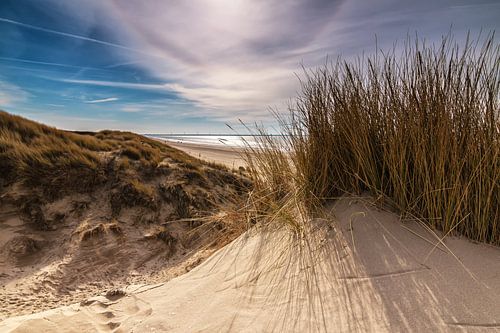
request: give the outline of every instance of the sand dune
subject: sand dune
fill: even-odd
[[[56,129],[0,111],[1,146],[0,151],[0,322],[5,318],[38,312],[80,302],[100,293],[140,283],[145,284],[163,283],[190,270],[219,248],[228,243],[243,232],[221,222],[221,216],[245,198],[246,188],[252,183],[240,173],[234,173],[219,165],[203,162],[169,146],[133,133],[112,131],[72,133]]]
[[[134,215],[147,216],[146,212],[141,207],[129,208],[116,220],[108,218],[109,214],[106,210],[107,203],[104,192],[93,195],[97,200],[91,204],[83,216],[70,214],[70,210],[73,202],[90,202],[91,198],[81,195],[75,195],[64,198],[54,203],[50,208],[59,213],[65,213],[65,220],[59,224],[56,230],[42,231],[31,228],[21,219],[16,209],[7,205],[0,206],[0,320],[10,316],[35,312],[77,302],[103,291],[124,286],[133,283],[148,283],[163,282],[188,271],[190,266],[204,259],[216,249],[203,249],[191,248],[189,232],[172,223],[168,224],[168,230],[152,223],[134,223]],[[47,216],[54,216],[50,210],[46,208]]]
[[[211,332],[220,331],[243,332],[277,331],[290,332],[318,331],[341,332],[392,332],[399,331],[430,332],[487,332],[500,330],[500,248],[474,243],[464,239],[448,238],[436,247],[436,236],[416,221],[401,222],[396,214],[375,209],[358,199],[345,198],[332,205],[330,214],[336,223],[317,219],[302,238],[286,230],[252,229],[213,255],[205,262],[188,273],[163,284],[130,286],[123,290],[92,298],[82,303],[30,315],[8,318],[0,324],[0,332],[97,332],[101,331],[130,332]]]

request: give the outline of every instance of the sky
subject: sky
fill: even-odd
[[[288,104],[298,93],[302,68],[314,68],[325,63],[326,59],[340,56],[351,59],[361,54],[369,54],[377,48],[386,49],[416,33],[430,43],[437,42],[451,30],[457,40],[463,39],[468,30],[474,35],[499,29],[500,23],[500,0],[370,0],[189,0],[0,0],[0,109],[64,129],[77,130],[121,129],[144,133],[232,133],[227,124],[238,130],[239,121],[274,126],[270,109],[285,112]]]

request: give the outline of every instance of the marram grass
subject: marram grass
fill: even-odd
[[[272,211],[279,212],[279,216],[303,206],[310,208],[320,202],[345,193],[371,192],[373,196],[398,209],[403,215],[416,216],[444,233],[457,233],[478,241],[500,244],[500,126],[499,105],[500,47],[492,34],[486,37],[458,44],[449,37],[443,38],[441,45],[427,45],[421,41],[407,41],[402,51],[383,52],[351,62],[338,59],[321,68],[306,73],[300,94],[290,109],[290,117],[280,118],[283,132],[282,140],[262,139],[260,148],[248,148],[247,156],[250,172],[255,180],[256,211],[265,216],[273,216]]]

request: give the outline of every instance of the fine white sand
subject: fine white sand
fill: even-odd
[[[317,219],[301,238],[285,229],[272,230],[252,229],[216,253],[195,269],[166,283],[153,285],[131,286],[120,292],[94,297],[84,302],[35,314],[9,318],[0,323],[0,332],[209,332],[305,332],[309,331],[348,332],[488,332],[500,330],[500,248],[473,243],[465,239],[447,238],[436,247],[437,237],[417,221],[401,221],[396,214],[375,209],[359,198],[344,198],[327,209],[334,222]]]
[[[178,142],[172,142],[168,141],[167,144],[171,146],[187,153],[195,157],[206,161],[220,163],[225,165],[230,168],[238,168],[246,165],[242,157],[240,156],[241,148],[219,145],[198,144]]]

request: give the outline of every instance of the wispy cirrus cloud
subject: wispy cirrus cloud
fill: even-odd
[[[147,68],[152,76],[171,82],[162,86],[193,102],[198,108],[198,112],[227,119],[268,117],[268,107],[283,106],[295,93],[298,83],[294,74],[304,57],[312,49],[316,49],[315,40],[329,26],[331,21],[340,12],[343,0],[327,1],[323,0],[284,2],[276,0],[266,1],[202,1],[170,3],[155,0],[145,5],[139,1],[133,0],[125,4],[114,2],[110,9],[113,16],[120,17],[124,31],[129,31],[132,45],[148,54],[155,54],[159,57],[144,60],[139,65]],[[140,17],[149,17],[145,21]]]
[[[116,97],[109,97],[111,98],[97,99],[93,100],[85,101],[85,103],[92,104],[101,103],[105,103],[110,102],[117,101],[120,99]]]
[[[153,1],[145,5],[133,0],[127,3],[88,1],[85,5],[69,4],[77,13],[79,7],[95,6],[98,12],[105,13],[119,22],[114,28],[129,39],[126,45],[135,52],[123,52],[123,61],[106,67],[113,68],[123,65],[135,65],[147,70],[161,84],[136,83],[88,79],[63,79],[62,82],[94,86],[172,92],[194,104],[193,112],[221,118],[268,116],[268,107],[283,103],[295,93],[297,82],[293,72],[299,65],[301,56],[309,52],[310,35],[315,35],[329,24],[326,18],[336,14],[343,1],[306,1],[302,0],[291,4],[284,4],[276,0],[266,2],[239,1],[233,2],[206,2],[200,1],[195,4],[169,3]],[[139,12],[151,18],[151,22],[133,17],[135,12]],[[62,1],[52,0],[59,5]]]
[[[215,0],[211,1],[127,0],[90,0],[82,1],[46,0],[43,4],[36,0],[0,2],[0,26],[3,37],[0,41],[0,65],[4,75],[10,73],[12,83],[19,88],[0,89],[0,103],[15,105],[28,98],[25,91],[30,91],[43,101],[32,99],[31,106],[64,104],[68,106],[52,112],[62,115],[69,111],[87,116],[116,118],[120,127],[128,122],[127,129],[171,127],[173,118],[188,131],[196,126],[204,128],[209,120],[216,120],[221,128],[224,123],[238,120],[267,121],[270,117],[269,106],[285,110],[289,99],[295,96],[300,87],[295,73],[301,74],[301,64],[307,69],[324,64],[327,55],[333,58],[339,55],[349,58],[380,48],[392,47],[394,42],[416,32],[430,43],[439,42],[442,35],[447,33],[453,24],[453,33],[499,29],[498,17],[500,2],[491,0],[426,0],[416,1],[384,0],[369,1],[361,0]],[[113,102],[113,108],[107,107],[106,102]],[[93,96],[95,102],[89,101],[87,96]]]
[[[113,0],[106,9],[110,16],[119,18],[121,26],[116,28],[128,35],[131,47],[142,50],[143,58],[132,55],[124,60],[135,61],[157,79],[168,83],[155,88],[170,90],[191,101],[206,115],[233,118],[247,116],[260,118],[268,116],[268,107],[282,107],[295,95],[299,85],[294,73],[300,70],[300,65],[311,66],[323,65],[327,55],[342,55],[349,56],[375,48],[375,34],[379,35],[379,46],[392,46],[393,40],[405,38],[408,32],[420,30],[428,38],[439,39],[453,24],[460,29],[478,27],[478,22],[462,13],[449,12],[450,6],[457,2],[446,0],[438,3],[428,0],[416,3],[381,0],[369,3],[359,0],[301,0],[285,2],[279,0],[257,1],[244,0],[226,1],[204,1],[176,2],[153,0],[146,3],[140,0],[121,1]]]

